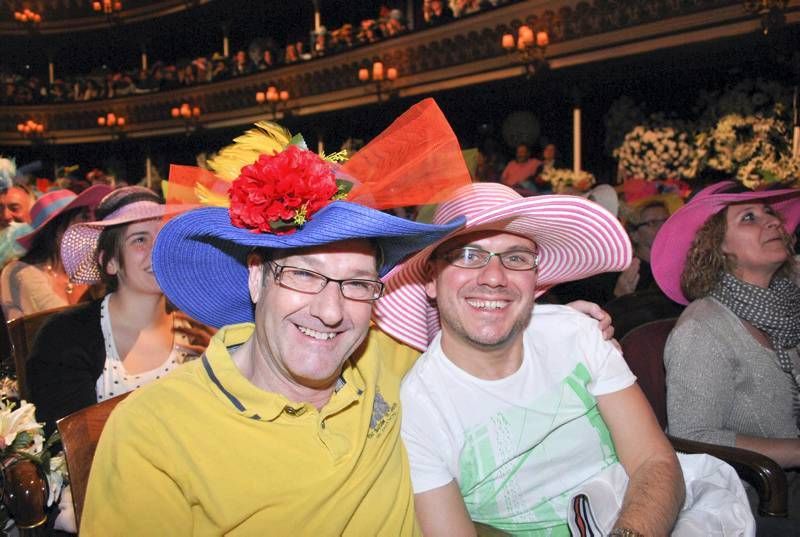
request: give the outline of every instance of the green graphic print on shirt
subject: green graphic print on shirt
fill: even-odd
[[[589,370],[580,362],[569,376],[547,391],[539,394],[523,405],[514,405],[507,401],[496,401],[494,406],[501,409],[481,422],[466,426],[464,445],[459,458],[460,471],[459,486],[472,519],[519,536],[570,536],[566,521],[569,500],[573,491],[585,481],[618,461],[611,436],[598,410],[596,399],[586,389],[591,380]]]

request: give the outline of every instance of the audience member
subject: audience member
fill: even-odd
[[[70,281],[61,263],[59,248],[64,232],[71,224],[84,221],[98,203],[112,188],[104,185],[96,185],[77,195],[67,190],[59,190],[45,194],[32,206],[31,213],[33,231],[17,240],[28,252],[17,261],[13,261],[5,266],[0,274],[0,297],[4,314],[7,320],[49,309],[76,303],[81,300],[87,287]]]
[[[13,186],[5,191],[0,191],[0,270],[9,262],[25,254],[25,250],[16,240],[22,236],[30,233],[33,229],[30,225],[30,203],[26,203],[26,198],[19,194],[23,193],[32,200],[32,196],[22,186]],[[0,181],[7,185],[13,177],[5,177],[3,172],[0,172]],[[8,195],[12,190],[11,197]]]
[[[423,16],[426,26],[435,26],[449,22],[453,20],[453,13],[449,6],[447,6],[443,0],[424,0],[423,5]]]
[[[268,49],[264,50],[258,63],[257,68],[261,71],[270,69],[274,66],[274,62],[271,50]]]
[[[727,446],[736,446],[767,455],[789,471],[800,467],[800,429],[798,425],[798,351],[800,347],[800,293],[797,268],[793,256],[791,233],[800,221],[800,189],[750,192],[729,181],[707,187],[668,219],[652,246],[653,273],[659,285],[672,300],[688,305],[670,336],[665,351],[669,434],[684,438]],[[800,535],[800,480],[794,470],[786,473],[789,481],[789,519],[759,519],[759,524],[768,528],[776,524],[780,535]]]
[[[542,169],[550,169],[558,167],[557,164],[557,160],[558,154],[556,145],[552,143],[547,143],[544,147],[542,154],[542,159],[541,163]]]
[[[619,274],[612,294],[617,297],[632,293],[635,291],[657,287],[650,266],[650,258],[651,248],[657,234],[669,216],[669,211],[665,203],[661,201],[650,201],[634,209],[630,212],[627,226],[631,240],[634,246],[634,256],[631,265]]]
[[[41,329],[35,340],[27,365],[27,381],[37,408],[37,419],[47,422],[48,430],[62,417],[101,401],[130,391],[160,378],[203,351],[211,335],[179,313],[167,311],[166,302],[152,272],[150,252],[164,216],[183,211],[181,206],[164,206],[153,192],[139,187],[125,187],[108,194],[96,208],[97,221],[74,224],[65,232],[61,247],[62,260],[71,281],[87,285],[104,283],[109,292],[105,297],[55,315]],[[62,501],[56,527],[74,532],[76,528],[70,501]],[[64,495],[71,500],[71,492]]]
[[[565,283],[553,287],[548,293],[548,300],[561,303],[582,299],[601,304],[614,318],[617,337],[622,337],[633,328],[654,320],[676,317],[681,314],[683,307],[669,299],[656,284],[651,271],[650,252],[653,241],[662,224],[669,215],[669,209],[682,205],[682,199],[672,194],[649,197],[638,201],[635,207],[627,209],[627,229],[634,246],[634,253],[630,266],[622,272],[608,272],[584,279]],[[599,185],[598,189],[602,187],[610,207],[617,198],[613,188],[606,185]]]
[[[501,181],[505,186],[520,188],[532,192],[536,192],[537,188],[534,182],[535,177],[542,162],[531,157],[530,148],[525,144],[519,144],[516,149],[515,159],[509,162],[506,166],[501,175]]]
[[[184,323],[185,316],[168,312],[165,298],[154,278],[150,256],[154,241],[165,216],[183,212],[186,208],[178,205],[164,206],[153,192],[141,187],[124,187],[109,193],[96,208],[97,221],[72,224],[66,231],[61,246],[62,260],[71,281],[86,285],[104,283],[108,292],[104,297],[56,315],[43,327],[34,344],[28,364],[28,380],[39,419],[51,424],[62,417],[100,401],[132,390],[161,377],[181,363],[200,354],[209,340],[202,331]]]
[[[357,35],[357,39],[360,44],[367,44],[374,43],[380,40],[380,37],[377,32],[377,22],[373,19],[370,19],[361,21],[360,29]]]
[[[418,518],[424,535],[475,535],[473,521],[514,535],[541,532],[569,535],[573,497],[591,489],[590,483],[603,481],[608,488],[590,504],[595,517],[587,534],[610,535],[668,535],[684,500],[683,478],[676,456],[619,351],[603,338],[595,322],[563,306],[533,306],[537,290],[558,282],[622,268],[629,262],[632,248],[623,228],[611,214],[576,196],[541,196],[524,199],[510,188],[493,184],[477,184],[462,190],[452,201],[440,204],[433,222],[442,222],[466,212],[467,226],[401,264],[387,279],[387,296],[376,306],[376,322],[381,329],[417,349],[427,349],[403,381],[401,396],[403,411],[402,434],[409,456]]]
[[[254,70],[252,63],[243,49],[236,52],[231,68],[231,76],[243,76],[252,73]]]
[[[30,211],[35,199],[32,193],[26,188],[19,185],[14,185],[5,192],[3,219],[4,221],[31,224],[31,216]]]

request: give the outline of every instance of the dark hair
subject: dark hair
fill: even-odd
[[[119,224],[119,225],[104,227],[98,239],[95,260],[98,266],[102,282],[106,285],[108,292],[116,291],[118,287],[118,280],[116,275],[109,274],[106,269],[108,262],[113,259],[117,261],[119,268],[124,268],[121,254],[124,240],[124,234],[130,224]],[[96,220],[102,220],[124,206],[141,201],[150,201],[156,203],[161,203],[161,198],[152,191],[143,187],[132,186],[118,189],[108,194],[99,204],[95,210]]]
[[[731,273],[735,268],[736,259],[732,256],[726,256],[721,249],[727,229],[727,215],[728,207],[726,207],[709,218],[697,232],[686,257],[686,262],[680,278],[681,289],[686,297],[691,301],[707,296],[713,289],[719,280],[723,272]],[[794,270],[792,236],[784,233],[784,239],[787,247],[788,259],[778,269],[776,276],[791,277]],[[781,214],[775,212],[782,225],[784,220]]]
[[[60,244],[64,233],[74,217],[87,209],[84,207],[78,207],[65,211],[63,211],[38,230],[26,254],[20,258],[21,262],[32,265],[45,263],[49,264],[53,264],[60,261]]]

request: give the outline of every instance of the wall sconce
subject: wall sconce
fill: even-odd
[[[387,90],[387,98],[394,81],[398,78],[398,70],[394,66],[384,70],[384,64],[378,60],[372,63],[372,69],[364,68],[360,68],[358,72],[358,77],[359,81],[366,84],[373,83],[376,96],[379,103],[381,102],[383,92]]]
[[[288,90],[280,90],[275,86],[269,86],[265,92],[258,92],[255,94],[256,102],[260,105],[266,105],[270,107],[272,117],[274,120],[277,116],[278,107],[282,102],[284,109],[284,116],[286,113],[286,109],[290,98],[290,94]]]
[[[123,116],[119,116],[112,112],[110,112],[105,115],[97,117],[97,126],[109,129],[112,139],[116,139],[122,136],[122,130],[127,124],[127,119]]]
[[[97,121],[98,126],[112,128],[120,128],[126,126],[126,118],[122,116],[118,116],[115,114],[110,112],[104,116],[98,116]]]
[[[501,43],[503,48],[510,54],[517,53],[519,62],[525,65],[526,72],[526,76],[530,78],[535,75],[537,71],[547,67],[548,63],[545,57],[546,50],[549,43],[549,33],[545,30],[540,30],[535,32],[530,26],[523,25],[518,28],[516,40],[513,34],[509,33],[503,35]]]
[[[761,25],[764,36],[769,34],[770,30],[775,30],[785,25],[786,19],[784,12],[788,5],[788,0],[744,0],[744,8],[747,13],[752,14],[758,14],[761,18]]]
[[[123,5],[121,1],[104,0],[100,1],[92,1],[92,10],[98,13],[102,12],[106,15],[112,15],[113,13],[121,11],[123,9]]]
[[[200,119],[202,115],[202,111],[200,107],[184,101],[179,107],[173,107],[170,111],[170,116],[174,119],[178,119],[183,120],[187,135],[198,128],[200,123]]]
[[[24,137],[30,138],[34,138],[41,137],[45,130],[44,124],[39,123],[32,119],[26,121],[17,125],[17,131]]]
[[[42,21],[42,17],[40,13],[35,12],[28,8],[25,8],[19,11],[14,11],[14,20],[25,27],[32,32],[36,30]]]

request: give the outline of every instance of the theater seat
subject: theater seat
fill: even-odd
[[[59,420],[57,426],[60,433],[67,464],[75,514],[76,526],[80,528],[80,520],[90,471],[97,444],[105,424],[110,414],[117,404],[127,397],[126,393],[80,410]]]

